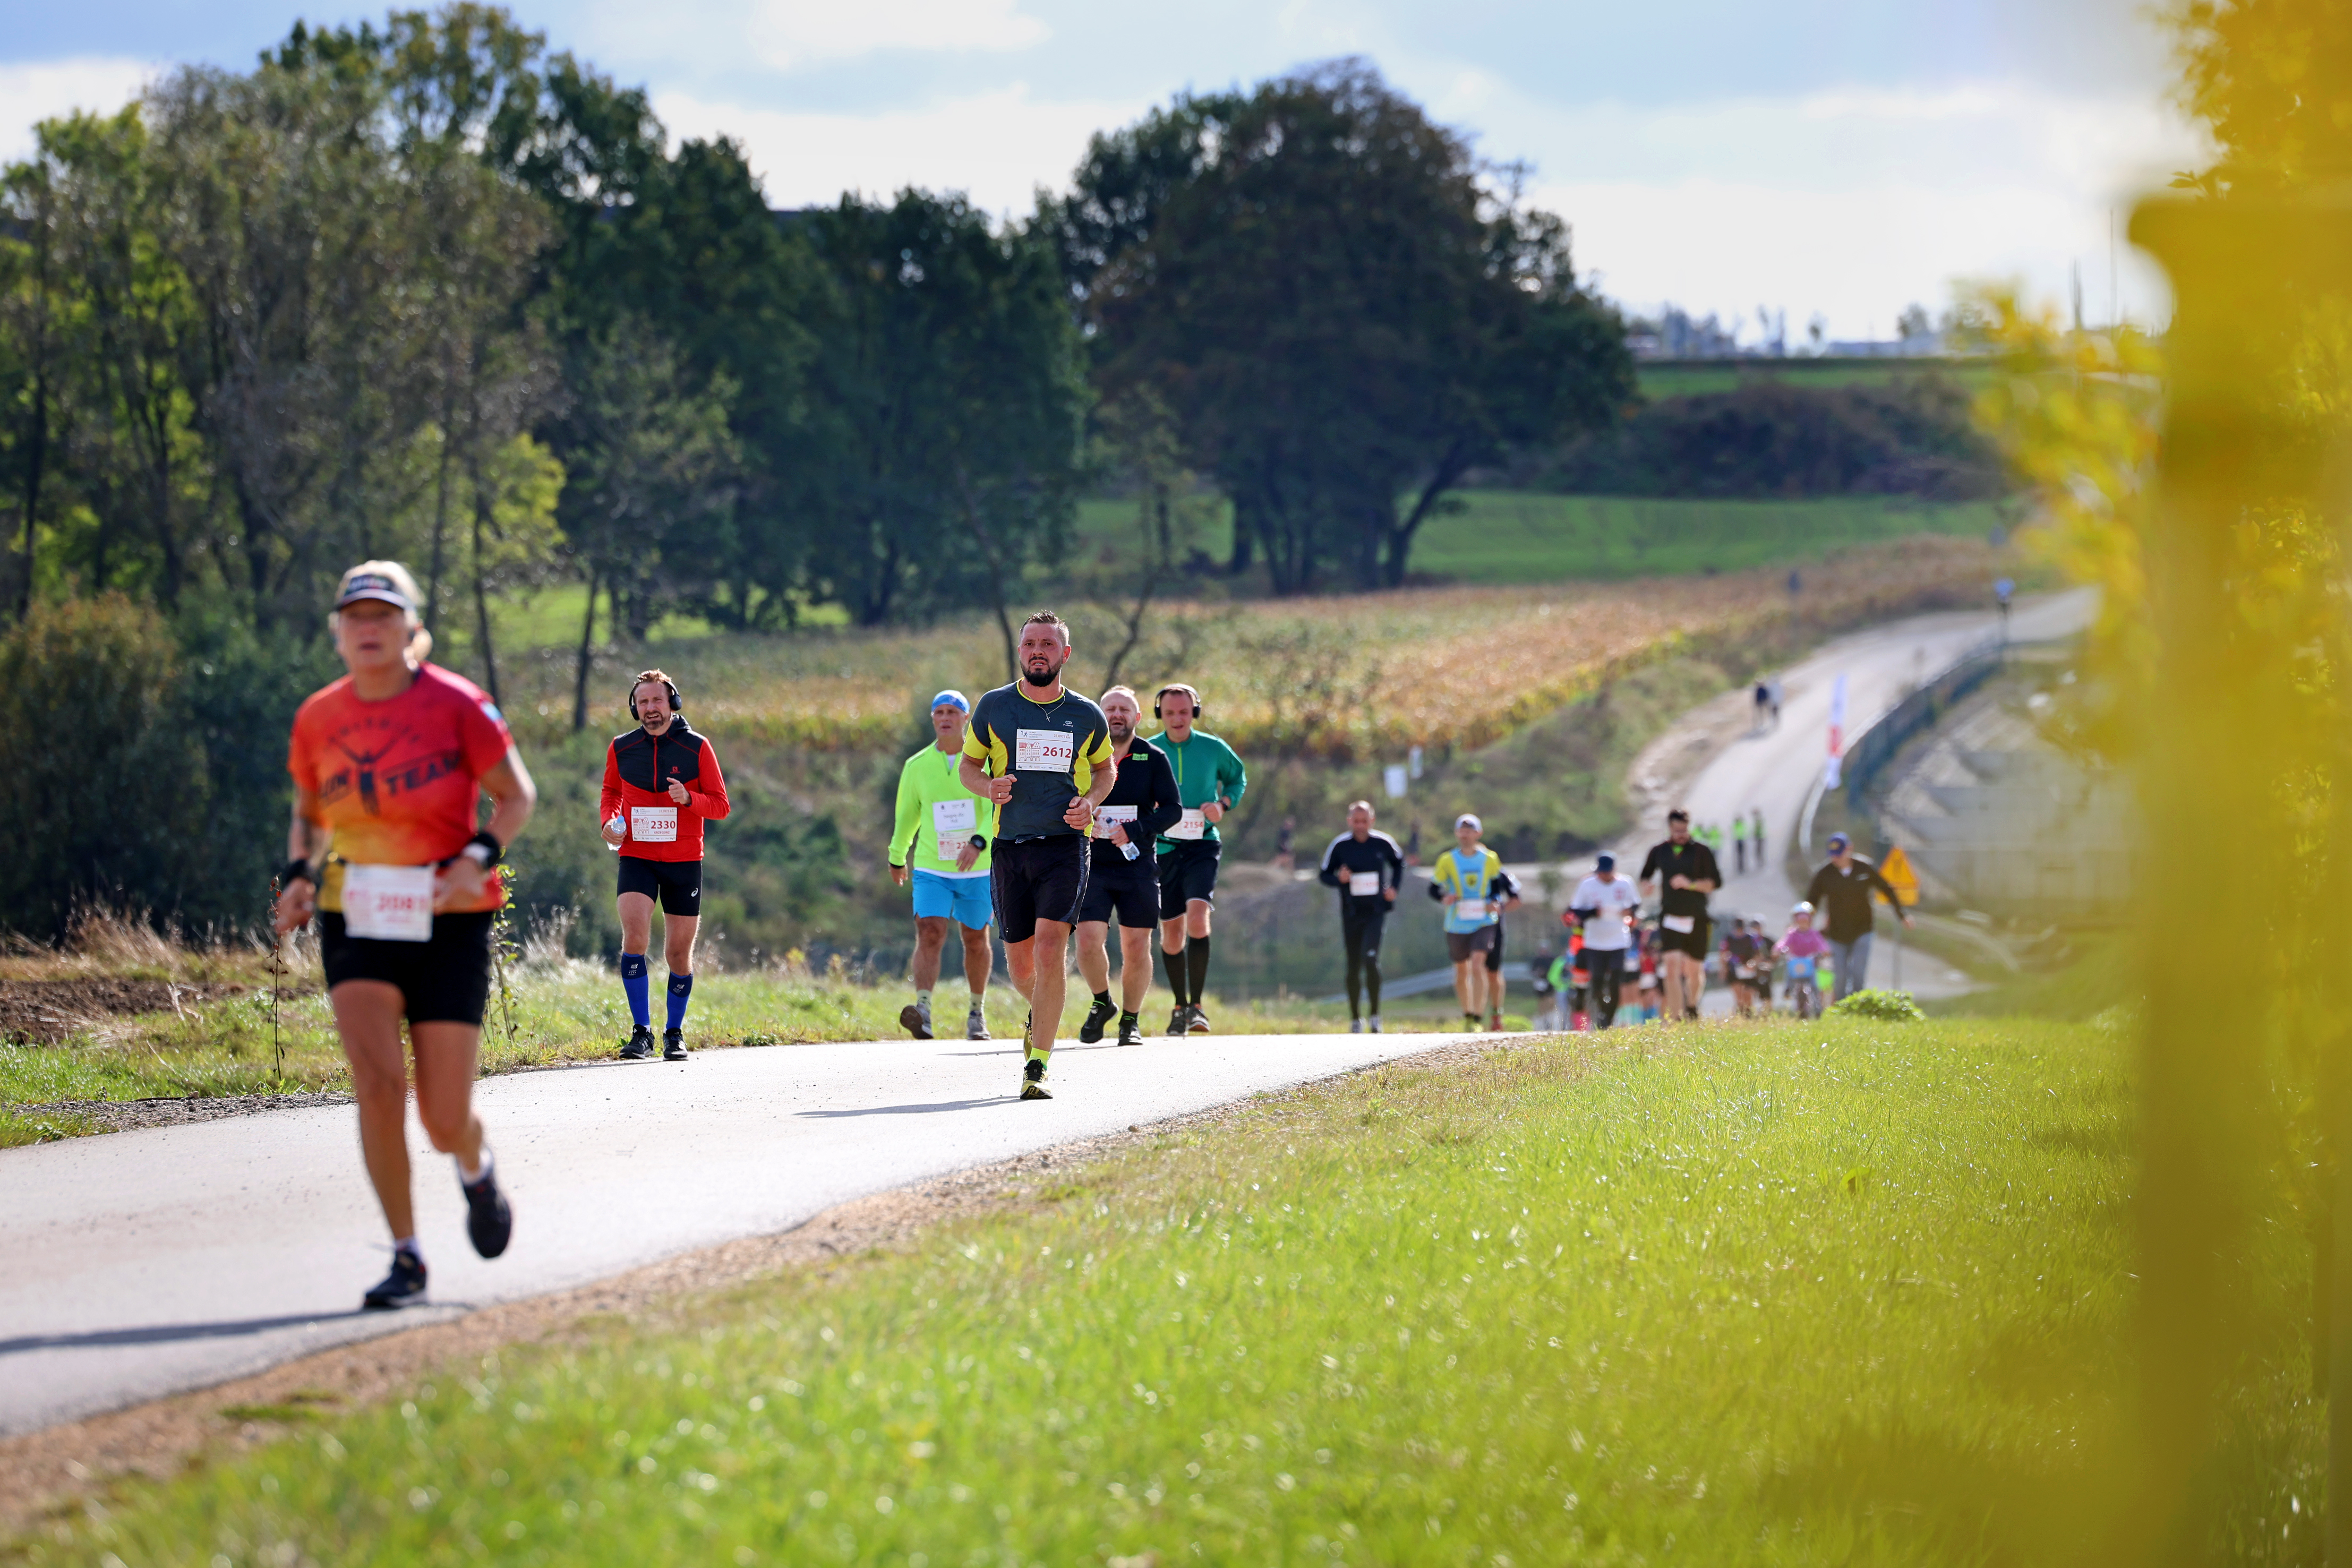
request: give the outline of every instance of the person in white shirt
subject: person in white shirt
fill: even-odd
[[[1570,912],[1583,921],[1583,947],[1591,1000],[1591,1013],[1596,1028],[1607,1029],[1612,1026],[1619,1005],[1619,988],[1623,970],[1623,956],[1631,942],[1629,915],[1639,907],[1640,896],[1631,881],[1616,873],[1614,857],[1604,852],[1597,857],[1595,873],[1582,880],[1575,893]]]

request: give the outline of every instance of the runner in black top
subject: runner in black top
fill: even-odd
[[[1664,1016],[1668,1019],[1697,1019],[1704,985],[1704,960],[1709,946],[1708,894],[1721,885],[1720,868],[1711,849],[1691,837],[1689,814],[1678,807],[1667,814],[1668,839],[1652,848],[1638,878],[1643,896],[1649,896],[1657,883],[1664,883],[1660,927]]]
[[[1334,838],[1327,847],[1319,873],[1321,883],[1338,889],[1352,1032],[1363,1032],[1367,1027],[1362,995],[1369,993],[1370,1032],[1381,1032],[1381,976],[1379,954],[1385,921],[1401,887],[1404,866],[1403,852],[1390,835],[1374,830],[1375,810],[1368,800],[1357,800],[1348,807],[1349,831]]]
[[[1094,997],[1077,1037],[1082,1043],[1097,1043],[1113,1014],[1118,1016],[1118,1045],[1141,1044],[1139,1013],[1151,977],[1151,936],[1158,926],[1159,890],[1155,839],[1183,814],[1176,780],[1166,756],[1134,734],[1141,714],[1134,689],[1120,685],[1104,692],[1100,705],[1108,727],[1118,778],[1100,806],[1077,932],[1079,969]],[[1114,915],[1120,929],[1122,1007],[1111,1002],[1107,942]]]
[[[1117,776],[1108,726],[1097,705],[1064,688],[1060,675],[1072,653],[1066,625],[1055,613],[1039,611],[1024,622],[1018,648],[1020,680],[983,695],[966,731],[959,776],[966,789],[1000,807],[991,879],[998,922],[1013,978],[1031,1005],[1021,1099],[1046,1099],[1045,1072],[1065,999],[1067,944],[1082,907],[1088,867],[1087,833]]]

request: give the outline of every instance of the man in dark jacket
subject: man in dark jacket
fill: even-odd
[[[1326,848],[1318,880],[1339,892],[1342,935],[1346,956],[1347,991],[1351,1013],[1351,1032],[1364,1032],[1367,1027],[1363,998],[1368,990],[1370,1032],[1381,1032],[1380,949],[1386,917],[1400,890],[1405,863],[1402,849],[1390,835],[1374,830],[1374,810],[1369,800],[1357,800],[1347,808],[1348,831],[1335,837]]]
[[[1913,925],[1912,916],[1897,899],[1895,891],[1869,860],[1854,855],[1847,834],[1837,831],[1827,841],[1831,859],[1814,873],[1805,896],[1820,914],[1819,925],[1831,947],[1835,974],[1834,1002],[1864,988],[1874,928],[1872,895],[1874,891],[1894,905],[1906,929]]]
[[[1097,1043],[1114,1012],[1119,1018],[1118,1045],[1141,1044],[1139,1017],[1151,976],[1150,936],[1158,925],[1159,887],[1154,849],[1159,835],[1182,817],[1182,808],[1174,773],[1165,754],[1135,736],[1140,705],[1131,687],[1111,687],[1100,699],[1119,777],[1097,810],[1087,886],[1076,928],[1077,962],[1094,999],[1077,1037],[1082,1043]],[[1109,992],[1108,933],[1115,914],[1120,929],[1122,1005],[1114,1007]]]

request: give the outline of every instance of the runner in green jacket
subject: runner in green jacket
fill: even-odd
[[[1193,727],[1202,709],[1198,693],[1189,685],[1171,682],[1156,695],[1154,712],[1165,728],[1156,745],[1167,755],[1175,776],[1184,815],[1159,839],[1157,851],[1163,961],[1176,1004],[1167,1034],[1208,1033],[1211,1026],[1202,1007],[1210,956],[1211,916],[1221,848],[1218,822],[1242,799],[1248,780],[1242,761],[1223,739]]]

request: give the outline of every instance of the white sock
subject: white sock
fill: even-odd
[[[394,1253],[404,1253],[414,1260],[422,1262],[421,1250],[416,1238],[413,1235],[405,1238],[396,1239],[394,1244]]]
[[[462,1180],[468,1185],[478,1184],[493,1168],[494,1156],[486,1143],[481,1149],[481,1162],[480,1168],[468,1172],[461,1157],[453,1156],[453,1161],[457,1166]]]
[[[974,1011],[984,1010],[984,992],[973,991],[971,997],[971,1009]]]

